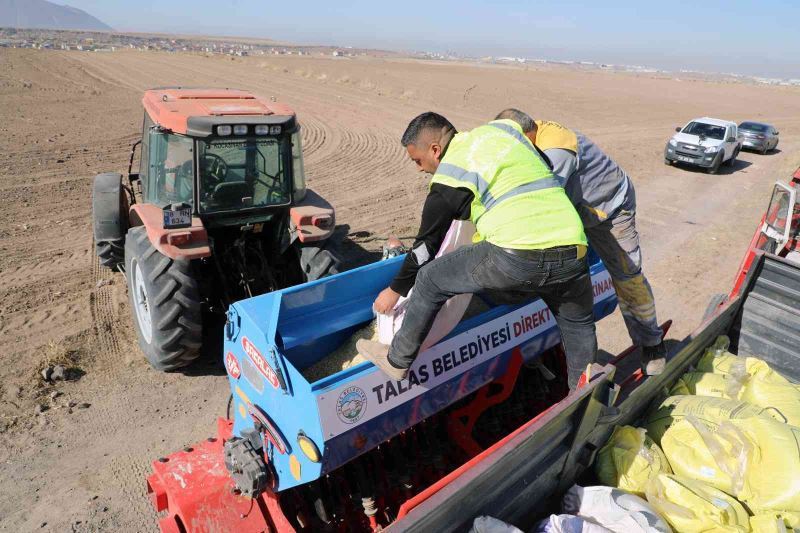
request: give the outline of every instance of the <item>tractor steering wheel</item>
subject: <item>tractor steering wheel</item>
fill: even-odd
[[[201,160],[205,185],[213,187],[225,180],[228,170],[228,165],[221,156],[211,153],[204,153]]]

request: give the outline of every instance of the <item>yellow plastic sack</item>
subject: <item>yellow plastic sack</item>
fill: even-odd
[[[760,416],[773,417],[783,422],[783,417],[775,413],[742,401],[700,396],[671,396],[664,400],[656,411],[652,412],[647,418],[646,425],[647,432],[657,443],[661,444],[664,433],[671,424],[690,415],[702,422],[717,425],[726,420],[737,418],[743,419]]]
[[[710,429],[707,425],[690,416],[677,421],[665,431],[661,442],[664,452],[675,474],[684,477],[704,482],[729,494],[738,495],[744,485],[744,474],[749,450],[745,449],[750,443],[744,439],[737,439],[738,433],[732,436],[719,434],[719,428]]]
[[[725,399],[739,399],[743,384],[741,380],[736,378],[732,375],[720,374],[709,372],[688,372],[681,377],[672,387],[669,392],[670,396],[685,395],[691,395],[724,398]]]
[[[743,491],[737,495],[739,499],[747,503],[752,509],[767,510],[776,510],[796,513],[800,513],[800,429],[765,418],[755,418],[747,420],[735,420],[721,425],[721,431],[728,424],[734,426],[751,441],[752,445],[745,470]]]
[[[800,428],[800,387],[792,383],[762,360],[754,357],[740,357],[726,351],[730,343],[727,337],[721,335],[714,344],[707,349],[697,366],[700,371],[724,376],[721,380],[710,377],[701,377],[688,373],[679,380],[670,392],[674,394],[678,393],[737,398],[757,406],[779,412],[773,413],[772,417]],[[741,383],[741,388],[737,389],[737,383]],[[717,394],[721,389],[724,395]],[[695,392],[691,392],[694,384]],[[730,385],[724,386],[725,381]]]
[[[772,376],[768,377],[751,376],[745,383],[740,395],[740,399],[772,411],[771,416],[784,421],[792,426],[800,427],[800,388],[786,380],[776,373]]]
[[[663,436],[662,447],[675,474],[703,481],[738,498],[753,509],[800,512],[800,429],[767,418],[759,417],[726,421],[717,426],[707,425],[690,416],[673,424]]]
[[[599,450],[595,463],[595,471],[600,481],[603,485],[619,488],[643,497],[648,480],[660,473],[671,473],[668,461],[661,449],[646,434],[645,429],[628,426],[617,426],[608,442]]]
[[[760,513],[758,512],[750,518],[750,526],[752,531],[758,533],[785,533],[800,528],[800,514],[794,513],[774,511],[775,512]]]
[[[746,533],[750,531],[749,516],[741,504],[729,495],[713,487],[698,481],[674,475],[659,474],[648,485],[646,494],[648,501],[665,520],[673,527],[676,532],[685,533],[717,532]]]
[[[697,370],[701,372],[710,372],[720,374],[731,375],[737,378],[743,378],[747,373],[751,376],[788,382],[785,378],[775,371],[764,361],[754,357],[741,357],[727,351],[730,343],[727,336],[720,336],[711,347],[707,349],[697,364]]]

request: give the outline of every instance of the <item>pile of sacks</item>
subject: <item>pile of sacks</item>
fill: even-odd
[[[728,352],[728,338],[720,337],[698,362],[696,370],[686,374],[668,391],[669,395],[647,418],[645,428],[617,427],[608,442],[598,453],[595,470],[600,482],[646,499],[650,506],[677,532],[782,532],[800,528],[800,389],[758,358],[737,356]]]

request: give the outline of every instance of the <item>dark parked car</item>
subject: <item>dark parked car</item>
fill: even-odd
[[[779,133],[775,127],[769,124],[754,122],[742,122],[738,128],[743,137],[742,147],[752,150],[758,151],[764,154],[776,148],[779,140],[778,135]]]

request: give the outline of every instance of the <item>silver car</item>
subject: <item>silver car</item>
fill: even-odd
[[[743,122],[738,127],[739,132],[743,137],[742,147],[752,150],[758,151],[764,154],[776,148],[779,140],[778,135],[779,133],[775,127],[769,124],[754,122]]]

